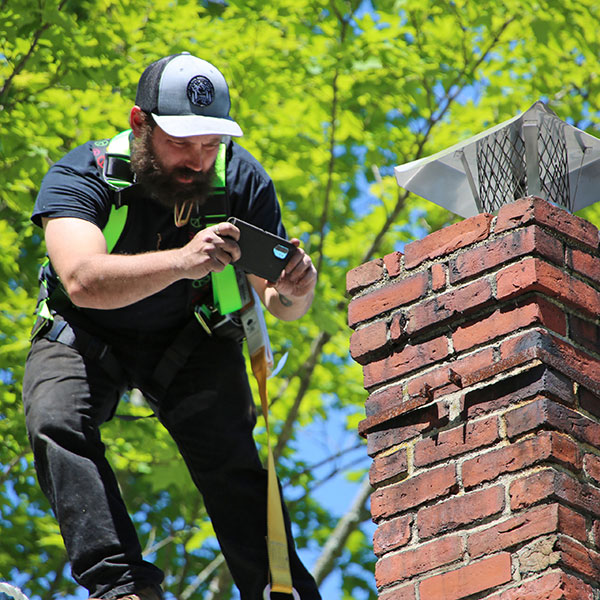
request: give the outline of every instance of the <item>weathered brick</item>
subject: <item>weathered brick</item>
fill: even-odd
[[[397,342],[405,340],[407,336],[406,329],[407,318],[403,312],[398,312],[393,315],[392,320],[390,326],[390,337],[393,342]]]
[[[493,348],[486,348],[468,355],[460,357],[448,364],[444,364],[429,372],[409,379],[406,385],[406,390],[410,398],[422,398],[424,403],[440,397],[445,394],[457,391],[466,385],[466,380],[479,372],[489,369],[490,365],[494,365],[495,360]]]
[[[416,467],[421,467],[480,448],[484,448],[498,441],[500,437],[497,417],[492,417],[480,420],[471,421],[454,428],[437,433],[432,437],[428,437],[416,443],[414,451],[414,463]]]
[[[370,472],[370,481],[373,487],[387,480],[407,472],[408,465],[407,452],[405,447],[389,454],[380,454],[375,457],[371,465]]]
[[[503,300],[534,291],[542,292],[565,303],[569,306],[585,311],[593,316],[597,316],[600,306],[600,292],[581,280],[575,278],[557,267],[537,258],[526,258],[520,262],[504,268],[496,274],[497,298]]]
[[[600,517],[600,489],[589,484],[580,482],[566,474],[552,469],[546,469],[523,477],[512,482],[509,489],[512,510],[517,510],[537,504],[543,501],[556,500],[567,503],[580,510]]]
[[[430,365],[447,357],[449,353],[448,342],[444,336],[416,345],[408,344],[400,350],[394,352],[386,358],[370,363],[364,367],[364,385],[367,390],[374,386],[406,375],[416,370]]]
[[[352,334],[350,341],[350,353],[353,359],[360,364],[366,364],[378,351],[382,351],[387,344],[387,323],[384,321],[376,321],[365,326],[359,329]]]
[[[379,596],[379,600],[416,600],[415,584],[410,584],[388,590],[386,590]]]
[[[402,271],[402,264],[403,254],[399,252],[393,252],[393,253],[386,255],[383,259],[389,278],[397,277]]]
[[[503,205],[499,211],[494,230],[497,233],[532,223],[537,223],[551,228],[577,241],[582,242],[595,249],[599,247],[598,229],[589,222],[566,211],[544,200],[534,197],[527,197],[510,204]]]
[[[450,564],[462,558],[463,550],[461,537],[457,536],[450,536],[410,549],[386,555],[377,562],[375,569],[375,577],[378,588],[399,582],[442,566]]]
[[[495,486],[445,500],[432,506],[420,509],[417,514],[417,526],[420,539],[424,539],[452,531],[465,526],[473,525],[479,520],[487,518],[502,512],[504,508],[504,486]]]
[[[363,264],[347,272],[346,279],[346,289],[350,296],[380,280],[383,276],[384,261],[380,258],[378,258]]]
[[[434,404],[414,410],[407,415],[403,415],[403,405],[397,408],[393,407],[386,411],[359,422],[359,434],[367,436],[367,451],[370,456],[374,456],[380,452],[402,443],[423,433],[439,427],[447,423],[449,411],[447,404]],[[374,419],[371,423],[369,419]]]
[[[527,511],[494,524],[483,530],[475,532],[468,536],[467,547],[470,557],[475,558],[487,555],[516,546],[533,539],[552,533],[558,532],[559,526],[559,504],[551,504]]]
[[[427,273],[421,272],[405,278],[395,280],[364,295],[352,299],[348,308],[348,323],[351,328],[356,327],[359,323],[370,320],[401,306],[408,304],[426,295],[428,284],[428,278]]]
[[[589,453],[584,456],[584,469],[586,474],[600,484],[600,457],[594,454]]]
[[[488,214],[482,214],[454,224],[432,233],[423,239],[407,244],[404,249],[405,269],[412,269],[427,260],[441,257],[472,244],[486,239],[489,235],[492,216]]]
[[[500,343],[500,359],[508,359],[517,360],[521,358],[539,359],[568,376],[570,378],[593,391],[600,394],[600,360],[594,356],[553,335],[549,331],[535,327],[531,330],[526,330],[518,336],[512,337]]]
[[[586,320],[582,319],[576,315],[569,315],[569,337],[576,342],[586,347],[593,352],[600,353],[600,323],[597,318],[593,320]],[[599,313],[600,315],[600,306]]]
[[[509,582],[512,578],[511,565],[511,554],[504,552],[449,572],[440,574],[422,581],[419,586],[421,600],[459,600]]]
[[[567,253],[567,264],[579,273],[587,277],[597,283],[600,283],[600,256],[587,253],[577,249],[570,249]]]
[[[431,267],[432,290],[435,292],[439,292],[446,287],[446,275],[447,269],[445,265],[438,263],[434,263]]]
[[[499,337],[503,337],[512,332],[525,327],[536,324],[543,325],[562,335],[566,335],[566,318],[563,310],[556,305],[549,302],[541,297],[530,298],[524,303],[513,308],[504,306],[499,308],[486,318],[480,318],[475,321],[458,327],[452,335],[455,352],[459,352],[490,341]]]
[[[461,287],[427,299],[416,305],[412,306],[408,314],[408,321],[406,327],[407,334],[411,336],[421,333],[427,329],[457,317],[462,317],[474,311],[488,306],[493,301],[493,294],[490,282],[485,279],[480,279]]]
[[[382,555],[402,547],[409,543],[412,533],[413,515],[405,515],[381,523],[376,530],[373,537],[374,550],[375,556],[382,556]]]
[[[595,394],[591,391],[583,387],[579,387],[578,393],[579,403],[580,407],[584,410],[599,418],[600,420],[600,395]]]
[[[528,432],[535,431],[542,427],[553,430],[563,432],[595,447],[600,447],[600,424],[579,412],[547,398],[541,398],[507,412],[505,416],[506,430],[508,438],[514,438]]]
[[[560,535],[558,541],[558,549],[560,552],[562,563],[568,568],[574,571],[578,572],[595,581],[600,580],[600,554],[597,552],[566,536]]]
[[[575,400],[572,381],[545,365],[540,364],[501,379],[491,384],[468,391],[462,399],[462,410],[465,419],[473,419],[494,411],[509,407],[513,404],[519,404],[540,394],[553,399],[557,399],[566,404],[574,404]]]
[[[564,252],[562,242],[548,234],[540,226],[532,225],[524,229],[520,229],[498,238],[488,240],[483,246],[478,246],[456,256],[450,263],[450,283],[455,284],[469,278],[475,277],[485,272],[503,265],[515,259],[532,254],[541,255],[560,265],[564,263]]]
[[[517,586],[501,592],[487,596],[482,600],[594,600],[594,593],[593,588],[574,576],[561,572],[549,572],[533,579],[520,581]]]
[[[428,470],[412,476],[406,480],[377,490],[371,495],[371,510],[373,518],[376,522],[393,516],[401,512],[409,510],[430,501],[445,497],[457,490],[456,470],[454,465],[448,465],[439,468]]]
[[[536,436],[513,444],[489,451],[464,462],[462,468],[462,475],[463,485],[468,489],[486,481],[492,481],[502,474],[518,471],[542,462],[551,461],[566,465],[576,470],[580,469],[582,464],[581,454],[576,444],[571,440],[554,432],[542,432]]]

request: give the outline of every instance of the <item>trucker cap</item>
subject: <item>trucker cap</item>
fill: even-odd
[[[210,134],[237,136],[243,136],[241,128],[229,115],[230,105],[229,89],[221,72],[210,63],[194,56],[187,52],[165,57],[153,63],[145,69],[139,80],[135,103],[144,111],[151,113],[159,127],[168,134],[177,137]]]

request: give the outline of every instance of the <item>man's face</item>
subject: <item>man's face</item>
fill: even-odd
[[[141,129],[134,141],[131,154],[131,164],[138,180],[156,200],[168,207],[172,207],[178,202],[192,201],[201,204],[211,192],[214,173],[214,166],[221,140],[220,135],[206,135],[183,137],[174,137],[167,134],[157,126],[153,128],[146,123]]]

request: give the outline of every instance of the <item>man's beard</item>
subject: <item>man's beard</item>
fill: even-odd
[[[136,176],[136,180],[152,198],[164,206],[169,208],[189,202],[193,203],[199,206],[203,204],[212,191],[215,172],[214,164],[208,172],[200,172],[184,167],[179,167],[166,171],[155,155],[152,140],[152,128],[145,123],[139,136],[134,138],[131,151],[131,167]],[[183,183],[177,179],[177,175],[193,179],[188,183]]]

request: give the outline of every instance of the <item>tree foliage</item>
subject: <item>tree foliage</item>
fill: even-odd
[[[329,598],[375,598],[372,549],[365,506],[369,486],[355,483],[356,497],[327,502],[318,492],[328,481],[363,481],[369,461],[355,431],[365,399],[360,368],[349,359],[344,288],[347,270],[453,221],[453,215],[396,187],[392,166],[428,155],[527,109],[536,99],[544,99],[559,116],[596,135],[598,126],[596,108],[600,87],[596,66],[600,48],[596,29],[600,8],[591,0],[484,1],[392,0],[153,0],[0,0],[0,300],[0,575],[24,587],[35,598],[65,597],[75,593],[58,529],[37,486],[20,403],[20,389],[36,292],[36,267],[44,253],[42,238],[28,220],[39,184],[49,165],[78,143],[109,136],[125,128],[139,73],[150,61],[185,49],[217,64],[230,83],[234,116],[247,134],[241,143],[264,164],[275,180],[289,233],[302,239],[319,270],[318,292],[311,313],[296,324],[269,323],[274,347],[279,356],[290,352],[283,371],[270,382],[280,473],[296,526],[298,544],[309,557],[325,553],[316,566],[319,580],[334,579],[337,590]],[[169,437],[152,418],[133,423],[114,419],[102,432],[148,556],[166,571],[169,598],[235,598],[203,507]],[[307,449],[333,423],[340,427],[340,448],[323,449],[320,457]],[[120,408],[123,413],[146,414],[134,396]],[[600,223],[598,203],[583,214]],[[264,429],[257,428],[257,442],[264,448]]]

